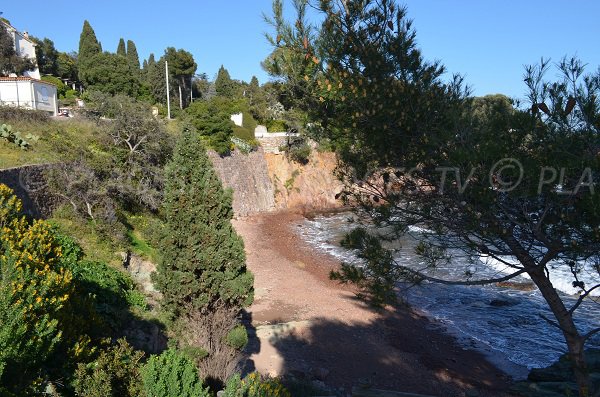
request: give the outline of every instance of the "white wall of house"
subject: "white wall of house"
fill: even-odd
[[[22,33],[18,32],[15,28],[10,25],[3,22],[0,22],[6,27],[8,32],[12,35],[15,46],[15,50],[17,55],[22,57],[26,57],[30,59],[36,60],[35,47],[35,43],[28,37],[27,33]],[[41,77],[38,66],[37,65],[37,61],[35,61],[36,66],[35,70],[23,72],[25,76],[34,78],[35,79],[40,79]]]
[[[237,126],[242,127],[243,125],[243,113],[239,113],[237,114],[231,115],[231,119],[234,123]]]
[[[35,80],[28,78],[12,78],[0,78],[0,105],[15,106],[30,109],[40,110],[49,112],[56,117],[58,111],[57,87],[51,84],[41,81]]]

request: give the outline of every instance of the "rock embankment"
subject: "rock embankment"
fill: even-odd
[[[274,187],[275,203],[276,208],[306,211],[328,210],[340,207],[342,203],[334,197],[342,190],[342,184],[334,175],[337,164],[335,153],[325,152],[321,153],[313,150],[308,163],[303,165],[291,161],[283,154],[265,153],[269,176],[270,176]]]
[[[257,151],[246,154],[235,151],[230,156],[220,157],[216,152],[209,152],[210,158],[216,171],[224,185],[233,190],[233,208],[235,215],[243,217],[255,214],[287,209],[304,212],[324,210],[328,210],[339,207],[341,203],[334,197],[342,190],[342,185],[336,178],[334,173],[337,162],[335,153],[322,153],[315,151],[311,154],[309,162],[304,165],[289,160],[284,153],[267,153],[261,147]]]

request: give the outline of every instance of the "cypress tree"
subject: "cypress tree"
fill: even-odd
[[[126,51],[125,42],[123,38],[120,38],[117,50],[117,55],[125,56],[127,55]]]
[[[205,150],[196,133],[187,131],[177,144],[172,163],[167,167],[164,209],[166,223],[161,249],[163,257],[153,278],[156,286],[163,294],[162,304],[164,309],[175,318],[185,314],[196,313],[202,315],[224,310],[237,312],[253,302],[253,275],[246,269],[243,239],[234,231],[231,221],[233,215],[231,190],[225,190],[214,170]]]
[[[154,65],[156,63],[155,56],[152,52],[149,56],[148,61],[148,66]]]
[[[235,89],[235,85],[231,78],[229,73],[227,69],[222,65],[219,70],[215,82],[215,86],[216,92],[218,96],[229,97],[233,97]]]
[[[101,46],[97,39],[94,31],[89,22],[85,19],[83,26],[82,32],[80,36],[78,58],[78,63],[79,79],[86,84],[86,73],[90,63],[91,59],[102,51]]]
[[[129,63],[134,71],[139,71],[140,67],[139,55],[138,54],[135,43],[131,40],[127,40],[127,56]]]

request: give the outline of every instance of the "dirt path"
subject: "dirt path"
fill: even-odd
[[[493,366],[479,353],[461,347],[438,326],[409,309],[376,313],[354,298],[354,290],[328,280],[329,271],[338,266],[338,260],[317,252],[301,240],[292,230],[303,221],[301,215],[280,213],[257,216],[234,221],[234,225],[245,241],[249,267],[255,275],[256,300],[249,310],[256,335],[250,362],[258,372],[275,376],[288,374],[320,380],[329,385],[349,389],[361,383],[380,388],[448,397],[461,396],[468,390],[477,390],[479,396],[504,396],[509,383],[506,375]]]

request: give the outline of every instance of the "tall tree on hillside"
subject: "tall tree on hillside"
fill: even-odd
[[[182,89],[180,90],[176,90],[179,99],[184,108],[189,104],[192,85],[192,79],[197,67],[192,54],[182,49],[177,50],[173,47],[169,47],[165,51],[164,59],[168,61],[170,74],[173,78],[175,87]]]
[[[41,40],[34,37],[33,40],[36,44],[35,50],[37,63],[41,74],[45,74],[54,75],[54,76],[58,75],[58,52],[55,47],[53,41],[47,38]]]
[[[78,65],[77,63],[79,80],[85,84],[87,84],[87,78],[86,74],[88,69],[90,66],[92,58],[102,52],[101,44],[97,40],[95,33],[89,22],[85,20],[83,25],[82,32],[80,36],[78,56]]]
[[[91,58],[86,69],[85,78],[86,88],[112,94],[122,94],[134,97],[138,96],[140,85],[139,79],[134,75],[126,58],[112,53],[105,52],[96,55]]]
[[[126,56],[127,54],[126,49],[125,42],[123,38],[120,38],[117,49],[116,53],[117,55]]]
[[[68,79],[74,81],[78,79],[77,64],[77,53],[71,53],[59,52],[57,59],[57,76],[64,79]]]
[[[149,57],[148,58],[148,66],[154,65],[156,62],[154,53],[150,53]]]
[[[246,97],[248,101],[250,111],[253,117],[258,121],[262,123],[266,123],[270,115],[268,103],[268,99],[267,95],[265,91],[259,84],[258,78],[255,76],[253,76],[246,90]]]
[[[130,65],[133,71],[136,72],[140,70],[140,62],[139,57],[135,43],[131,40],[127,40],[127,57]]]
[[[32,70],[34,67],[32,60],[16,55],[15,46],[12,36],[8,32],[3,24],[0,24],[0,75],[7,75],[13,73],[20,74],[28,70]]]
[[[184,343],[200,347],[208,352],[208,357],[199,363],[204,376],[223,379],[230,374],[234,348],[228,349],[226,340],[229,333],[236,328],[239,312],[253,302],[253,275],[246,269],[243,239],[234,231],[231,221],[233,215],[231,191],[224,189],[196,132],[187,130],[178,143],[172,161],[167,169],[164,205],[165,227],[161,245],[162,258],[153,277],[155,284],[163,295],[162,306],[168,314],[182,325]]]
[[[597,189],[600,143],[599,122],[600,72],[587,73],[579,59],[564,59],[557,64],[560,78],[547,81],[548,63],[527,67],[524,80],[528,89],[528,109],[514,109],[502,96],[472,100],[459,77],[444,82],[442,64],[426,62],[416,44],[416,35],[404,9],[391,0],[372,2],[357,0],[319,2],[324,19],[317,41],[308,34],[304,17],[297,18],[293,26],[283,20],[282,1],[274,0],[274,22],[276,34],[271,40],[280,56],[274,58],[285,66],[277,76],[290,85],[289,93],[297,92],[295,105],[303,107],[334,143],[342,163],[339,171],[347,185],[341,196],[359,207],[379,225],[387,226],[385,235],[359,228],[347,236],[344,245],[357,251],[360,262],[345,264],[333,276],[341,281],[357,283],[379,305],[395,301],[398,280],[474,285],[506,281],[526,274],[541,293],[555,318],[546,320],[561,333],[566,343],[581,397],[599,394],[592,390],[584,352],[585,343],[600,331],[600,323],[586,330],[575,320],[584,313],[577,311],[594,290],[600,287],[600,193]],[[415,224],[428,230],[419,234],[417,253],[424,257],[419,268],[408,266],[383,245],[382,241],[407,232]],[[572,276],[572,285],[580,295],[573,301],[558,292],[551,280],[558,268]],[[464,271],[464,279],[444,279],[435,269],[440,263]],[[485,260],[503,267],[495,276],[485,277]],[[295,2],[301,17],[306,10],[307,1]]]
[[[217,95],[229,98],[232,98],[235,94],[235,84],[232,79],[227,69],[222,65],[217,73],[217,77],[215,81],[215,87]]]
[[[166,76],[164,56],[162,57],[156,62],[149,63],[145,77],[145,84],[149,87],[150,93],[155,102],[166,106],[167,95],[166,90],[167,90],[165,74]],[[171,83],[170,89],[171,101],[175,96],[174,86]],[[155,60],[151,53],[150,61]]]

